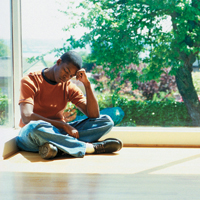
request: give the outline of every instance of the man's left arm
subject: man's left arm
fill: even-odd
[[[86,103],[81,103],[77,106],[87,117],[91,118],[95,118],[99,117],[99,108],[98,103],[95,97],[91,87],[91,84],[87,77],[86,73],[84,69],[80,69],[78,72],[77,70],[76,79],[82,82],[85,88],[86,94]]]

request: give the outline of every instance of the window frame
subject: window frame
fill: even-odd
[[[198,143],[200,136],[200,129],[198,128],[170,127],[172,128],[160,127],[114,127],[109,135],[123,140],[125,144],[139,146],[158,146],[160,145],[164,147],[167,145],[171,145],[175,147],[179,146],[184,147],[189,145],[194,147],[195,145],[199,147]],[[18,103],[19,97],[20,85],[20,81],[22,77],[22,44],[21,9],[21,0],[10,0],[11,4],[11,16],[12,14],[11,21],[12,47],[12,51],[13,83],[13,112],[14,124],[12,128],[18,129],[19,127],[20,111]],[[3,134],[8,135],[7,129],[1,129],[2,136]],[[11,133],[14,131],[9,129]],[[108,135],[105,136],[108,137]],[[1,141],[4,142],[4,140]]]
[[[11,27],[12,35],[12,58],[13,64],[12,62],[13,72],[13,104],[14,122],[14,128],[19,128],[20,111],[19,108],[18,104],[20,87],[20,81],[22,77],[22,36],[21,17],[21,0],[11,0],[11,15],[12,15],[11,19],[12,29]]]

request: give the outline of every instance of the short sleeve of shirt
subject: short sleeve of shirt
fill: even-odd
[[[20,93],[19,104],[23,102],[29,103],[34,105],[34,97],[37,90],[37,88],[35,83],[33,79],[30,78],[32,77],[27,76],[23,78],[22,77],[21,84]]]
[[[74,83],[70,82],[70,84],[68,86],[68,100],[72,102],[73,104],[77,106],[78,104],[82,103],[86,103],[86,99],[84,95],[83,94],[83,93],[79,87],[77,87]]]

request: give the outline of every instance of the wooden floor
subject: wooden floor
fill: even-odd
[[[97,199],[107,199],[111,200],[120,199],[131,199],[152,200],[150,199],[182,200],[186,199],[191,200],[200,199],[200,149],[186,148],[123,148],[119,153],[103,155],[88,155],[83,158],[61,157],[49,161],[41,159],[39,155],[35,153],[20,152],[9,158],[0,162],[0,200],[46,199],[89,199],[93,200]]]

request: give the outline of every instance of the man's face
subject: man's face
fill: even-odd
[[[60,65],[58,65],[55,71],[55,81],[58,83],[62,82],[66,82],[72,78],[72,77],[76,75],[76,73],[78,70],[78,68],[74,65],[71,63],[62,63],[61,61]]]

